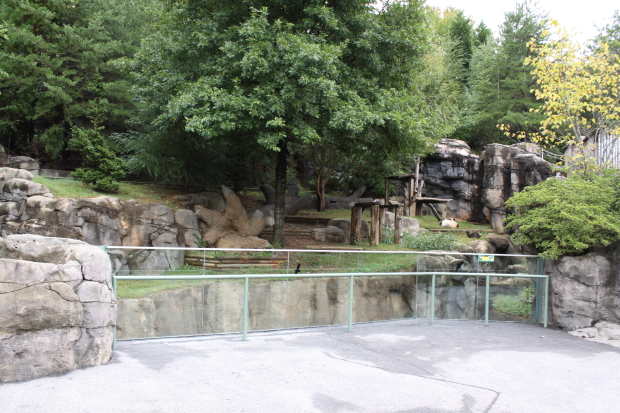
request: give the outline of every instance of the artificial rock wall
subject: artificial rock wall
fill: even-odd
[[[464,220],[480,222],[489,221],[496,232],[503,232],[503,221],[507,213],[504,203],[513,193],[521,191],[524,187],[534,185],[550,177],[552,173],[551,164],[538,156],[539,150],[535,145],[523,143],[509,146],[498,144],[488,145],[481,155],[472,154],[469,146],[463,141],[451,139],[442,139],[435,147],[435,153],[424,158],[421,167],[422,175],[425,182],[424,195],[428,197],[449,198],[454,199],[447,204],[449,217]]]
[[[112,353],[113,328],[116,323],[116,301],[113,295],[111,283],[112,268],[109,257],[103,250],[80,241],[31,235],[12,235],[0,239],[0,382],[18,381],[67,372],[77,368],[108,363]]]
[[[555,260],[547,260],[545,266],[545,273],[549,275],[551,288],[550,305],[551,316],[554,323],[558,326],[569,331],[594,326],[600,322],[607,322],[620,324],[620,244],[616,243],[607,247],[600,247],[584,255],[573,257],[565,256]]]

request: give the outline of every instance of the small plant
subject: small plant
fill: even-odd
[[[427,250],[446,250],[448,251],[453,250],[456,243],[456,239],[453,234],[445,233],[433,233],[429,231],[416,235],[405,233],[402,240],[403,246],[405,248],[424,251]]]
[[[395,232],[393,228],[387,226],[383,228],[384,236],[382,240],[383,243],[389,244],[393,244],[394,242],[394,234]]]
[[[194,233],[193,236],[194,236],[196,245],[200,248],[208,248],[209,246],[209,244],[201,237]]]
[[[493,303],[493,308],[497,311],[502,313],[525,318],[529,318],[531,315],[534,298],[534,286],[530,286],[521,291],[518,295],[505,295],[501,294],[496,296]]]

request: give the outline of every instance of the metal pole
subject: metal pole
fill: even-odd
[[[535,308],[536,318],[536,322],[541,322],[541,319],[545,317],[541,315],[542,311],[543,301],[544,298],[541,289],[541,279],[537,278],[535,280],[535,294],[536,304]],[[536,268],[536,275],[543,275],[543,260],[539,257],[537,257]]]
[[[354,276],[352,275],[350,276],[349,295],[349,299],[348,320],[348,332],[352,332],[353,307],[354,285]]]
[[[289,274],[290,262],[290,252],[291,251],[287,252],[287,272],[285,273]]]
[[[543,312],[544,310],[543,316],[543,320],[544,328],[547,328],[548,318],[548,309],[549,289],[549,280],[548,275],[546,279],[545,277],[545,292],[544,307]]]
[[[435,305],[435,287],[436,275],[432,273],[431,292],[431,300],[430,319],[430,323],[433,324],[434,323]]]
[[[117,281],[115,277],[113,275],[112,280],[112,288],[114,295],[115,300],[117,300]],[[116,344],[117,340],[116,335],[117,337],[117,328],[116,323],[113,330],[113,335],[112,350],[116,349]]]
[[[245,277],[244,282],[244,296],[243,319],[243,341],[247,341],[248,319],[248,308],[249,286],[249,277]]]
[[[489,275],[486,275],[486,282],[485,301],[485,325],[488,325],[489,309],[489,295],[490,279]]]

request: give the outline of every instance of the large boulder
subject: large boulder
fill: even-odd
[[[510,146],[498,144],[490,144],[483,153],[484,169],[484,177],[482,185],[482,201],[489,212],[490,222],[495,232],[501,233],[503,229],[503,221],[506,217],[505,201],[514,193],[520,191],[526,186],[535,185],[551,176],[551,164],[535,155],[535,146],[519,144]]]
[[[616,323],[620,323],[620,278],[616,269],[619,262],[618,244],[599,252],[592,252],[582,256],[573,257],[565,256],[555,260],[546,260],[545,273],[549,274],[552,293],[550,297],[552,320],[560,327],[570,331],[592,326],[599,321],[606,321]]]
[[[343,218],[329,219],[327,226],[336,227],[344,231],[344,242],[348,244],[350,243],[351,219]],[[369,223],[365,220],[361,220],[360,239],[367,239],[369,235]]]
[[[208,245],[214,246],[218,248],[266,248],[270,245],[267,241],[257,237],[265,227],[273,225],[273,219],[269,216],[264,217],[261,213],[255,214],[251,217],[248,216],[239,199],[233,191],[226,186],[222,186],[222,192],[226,202],[226,208],[224,213],[206,208],[199,205],[195,206],[195,212],[197,217],[200,221],[199,226],[202,237]]]
[[[77,368],[107,363],[112,353],[113,328],[116,322],[116,303],[111,286],[111,265],[107,254],[102,250],[80,241],[29,235],[13,235],[0,239],[0,382],[23,380],[66,372]]]
[[[337,243],[345,243],[345,233],[342,229],[335,226],[328,226],[325,228],[316,228],[312,229],[311,235],[313,240],[322,242]]]
[[[447,205],[447,215],[453,218],[479,222],[490,221],[496,232],[503,232],[503,220],[506,216],[505,201],[516,192],[521,191],[524,187],[535,185],[551,176],[551,164],[538,156],[540,151],[537,145],[521,143],[509,146],[498,144],[488,145],[481,155],[472,154],[468,145],[463,141],[451,139],[442,139],[435,146],[435,152],[425,157],[421,165],[422,178],[425,182],[424,196],[428,197],[452,199]],[[423,212],[429,213],[424,207]]]
[[[480,193],[482,185],[482,173],[481,160],[479,156],[471,153],[470,147],[463,141],[452,139],[441,139],[435,146],[435,152],[425,157],[422,163],[422,174],[425,184],[424,196],[431,197],[452,199],[447,205],[447,215],[456,219],[482,221],[484,218],[483,205],[480,199]]]

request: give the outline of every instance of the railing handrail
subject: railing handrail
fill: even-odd
[[[435,302],[435,292],[436,276],[450,275],[486,277],[485,298],[485,325],[488,325],[489,311],[489,277],[531,278],[544,278],[545,288],[544,301],[542,313],[544,327],[547,327],[549,291],[549,276],[544,274],[521,274],[487,273],[448,272],[434,271],[420,272],[356,273],[321,273],[299,274],[238,274],[206,275],[136,275],[113,275],[112,280],[113,289],[116,297],[117,280],[195,280],[218,279],[244,279],[243,308],[243,320],[242,335],[244,342],[247,338],[249,310],[249,279],[266,278],[307,278],[330,277],[349,277],[348,328],[348,332],[352,331],[353,317],[354,277],[383,276],[432,276],[431,287],[430,323],[434,324]],[[113,338],[113,348],[116,348],[116,326]]]
[[[524,274],[490,273],[449,272],[426,271],[424,272],[367,272],[345,273],[306,273],[292,274],[288,273],[256,274],[233,274],[193,275],[189,274],[185,275],[113,275],[113,278],[119,280],[198,280],[221,279],[242,279],[246,278],[251,279],[276,278],[308,278],[331,277],[392,276],[416,276],[425,275],[429,276],[436,275],[442,276],[446,275],[467,276],[502,277],[519,278],[548,278],[548,275]]]
[[[325,253],[346,253],[397,254],[416,254],[439,255],[465,255],[469,256],[486,255],[494,255],[500,257],[511,257],[534,258],[540,258],[537,255],[483,253],[472,253],[448,251],[441,251],[435,250],[427,251],[407,250],[403,251],[389,250],[325,250],[318,249],[316,250],[310,249],[257,249],[235,248],[215,248],[171,247],[126,246],[105,246],[106,250],[112,249],[131,250],[173,250],[196,251],[209,251],[220,252],[224,251],[245,252],[302,252]]]

